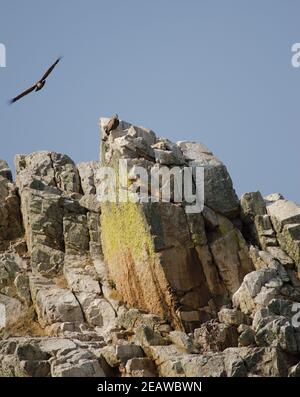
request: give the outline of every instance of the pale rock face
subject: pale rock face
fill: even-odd
[[[223,235],[218,238],[210,244],[211,249],[214,260],[217,265],[221,278],[222,278],[227,289],[231,295],[237,291],[245,274],[252,270],[252,265],[249,256],[247,247],[244,239],[240,232],[232,226],[230,225],[231,230],[230,230],[225,234],[223,229]]]
[[[99,296],[88,293],[81,292],[76,294],[78,300],[85,315],[87,321],[90,325],[95,326],[101,328],[102,332],[112,329],[116,327],[117,320],[115,311],[111,305],[104,299],[99,297]]]
[[[266,275],[270,275],[271,278],[274,274],[272,273],[258,273],[259,271],[255,272],[251,272],[248,279],[243,282],[240,288],[236,292],[233,296],[233,302],[236,307],[240,308],[240,310],[246,314],[251,314],[255,307],[255,303],[253,298],[260,293],[263,284],[266,280]],[[253,283],[253,287],[251,287],[251,283]],[[273,290],[270,291],[273,292]]]
[[[95,294],[100,294],[101,292],[97,274],[91,260],[88,256],[66,255],[64,262],[64,275],[69,288],[71,290],[75,293],[79,292],[83,292]]]
[[[26,155],[16,155],[15,157],[16,175],[17,173],[16,183],[19,189],[22,190],[26,187],[30,187],[34,180],[40,181],[46,185],[55,187],[56,186],[54,174],[54,170],[52,166],[51,156],[50,152],[40,151],[32,154]]]
[[[12,339],[8,344],[2,343],[0,346],[0,370],[1,376],[36,377],[40,377],[49,376],[50,372],[50,366],[48,360],[51,356],[47,353],[42,351],[38,345],[38,341],[29,337],[27,340],[21,338]]]
[[[247,322],[247,317],[240,311],[236,309],[232,309],[224,308],[220,310],[218,314],[218,318],[220,322],[229,325],[233,325],[238,326],[242,324],[246,324]]]
[[[40,244],[37,243],[33,249],[31,259],[31,264],[33,272],[39,273],[44,276],[49,276],[57,274],[62,271],[64,260],[64,253],[60,250],[55,249],[50,247],[46,245]]]
[[[147,203],[143,205],[125,205],[113,211],[104,205],[101,210],[101,235],[104,257],[108,265],[109,273],[124,301],[133,307],[137,306],[169,318],[177,328],[191,330],[213,316],[218,305],[227,301],[227,292],[232,295],[238,288],[244,275],[253,269],[250,263],[245,241],[239,231],[232,225],[233,234],[223,237],[221,230],[224,225],[219,225],[218,215],[214,210],[233,217],[238,214],[239,204],[226,168],[208,149],[191,142],[182,142],[175,144],[164,138],[157,138],[148,131],[141,133],[137,127],[120,122],[119,128],[111,133],[102,145],[102,164],[113,165],[119,158],[128,159],[133,166],[146,164],[147,168],[161,164],[165,166],[201,165],[205,167],[206,211],[207,222],[220,229],[219,236],[212,236],[212,245],[208,245],[204,221],[201,214],[188,214],[184,206],[171,203]],[[141,236],[141,242],[126,243],[119,234],[123,229],[133,236],[137,233]],[[178,310],[172,302],[173,299],[180,300],[182,307]],[[139,224],[140,230],[129,230],[135,220]],[[128,270],[132,274],[133,285],[127,284]],[[148,246],[142,255],[139,246]],[[107,120],[101,120],[102,133]],[[140,287],[147,284],[147,290]],[[221,253],[227,249],[227,255]]]
[[[254,222],[254,226],[257,237],[258,242],[262,248],[262,249],[267,250],[269,246],[270,247],[277,246],[278,244],[276,237],[275,231],[273,230],[270,218],[268,215],[257,215],[255,218]]]
[[[143,127],[135,126],[131,125],[128,129],[128,135],[133,137],[134,138],[139,138],[137,137],[144,139],[147,143],[147,144],[151,146],[155,144],[156,142],[156,136],[154,132],[153,131]],[[122,126],[122,121],[121,124]]]
[[[99,327],[103,329],[108,329],[116,327],[116,313],[111,304],[100,296],[102,292],[99,283],[99,277],[91,259],[88,255],[84,256],[80,255],[66,255],[64,265],[64,275],[69,288],[75,295],[81,307],[87,322],[92,326]]]
[[[252,241],[263,249],[267,249],[267,247],[272,246],[276,246],[278,245],[275,232],[272,225],[269,215],[267,215],[266,204],[260,192],[252,192],[250,193],[246,193],[242,196],[240,201],[241,207],[241,218],[244,224],[245,232]]]
[[[13,240],[23,235],[23,229],[20,208],[20,201],[15,184],[11,180],[10,176],[7,171],[1,173],[1,168],[0,171],[0,247],[4,245],[4,241]]]
[[[282,353],[278,349],[274,348],[253,348],[245,347],[237,349],[235,348],[226,349],[224,353],[226,355],[238,354],[238,355],[244,362],[250,376],[261,374],[261,376],[286,376],[287,372],[288,365],[288,361]]]
[[[283,226],[289,224],[300,224],[300,209],[294,202],[282,199],[281,199],[267,205],[267,209],[268,213],[274,222],[274,227],[275,225],[276,230],[281,231]]]
[[[61,355],[54,359],[51,363],[51,375],[54,377],[104,377],[106,376],[104,371],[96,357],[96,356],[89,351],[84,349],[80,349],[78,350],[73,350],[65,355]]]
[[[211,320],[210,322],[204,323],[201,327],[194,330],[194,336],[196,347],[203,351],[222,351],[228,347],[233,347],[238,345],[238,335],[237,330],[234,326],[216,322]]]
[[[26,155],[16,155],[15,160],[16,170],[17,174],[16,183],[21,192],[26,187],[34,188],[34,186],[41,186],[36,182],[41,182],[43,185],[58,188],[60,191],[81,193],[80,181],[78,171],[73,161],[66,155],[53,152],[41,151]]]
[[[300,351],[299,338],[300,334],[295,330],[291,324],[285,317],[277,316],[276,318],[258,327],[255,338],[256,342],[258,346],[263,346],[280,347],[282,350],[292,354],[298,353]]]
[[[42,339],[39,344],[40,350],[49,354],[55,354],[59,352],[76,349],[76,343],[69,339],[63,338],[45,338],[47,339]]]
[[[185,159],[183,154],[182,151],[179,146],[166,139],[163,138],[158,140],[157,141],[154,145],[151,146],[154,148],[155,156],[155,162],[161,164],[161,165],[176,166],[184,165],[185,163]]]
[[[124,121],[120,120],[118,128],[110,133],[107,140],[108,144],[114,151],[118,152],[123,156],[127,158],[134,158],[136,153],[139,153],[140,157],[144,157],[150,159],[151,161],[155,159],[154,149],[150,146],[155,143],[156,138],[154,132],[143,127],[134,126]],[[106,143],[102,143],[102,151],[100,154],[101,161],[105,160],[109,164],[112,154],[110,150],[107,151],[103,150],[104,146],[108,147]],[[102,118],[100,120],[100,129],[102,138],[106,136],[104,128],[110,119]]]
[[[135,336],[135,340],[137,344],[143,347],[153,346],[164,345],[166,344],[166,341],[162,338],[160,334],[149,327],[149,326],[145,325],[141,325],[136,329]]]
[[[58,287],[53,283],[47,279],[40,276],[32,276],[30,279],[30,286],[33,303],[38,316],[39,323],[43,327],[50,325],[56,322],[65,322],[69,321],[74,322],[83,322],[83,318],[81,309],[74,295],[68,290]]]
[[[191,353],[195,351],[194,342],[193,344],[193,339],[185,333],[180,331],[173,331],[169,333],[169,338],[171,342],[171,343],[175,344],[178,348],[183,350],[184,352]]]
[[[222,354],[211,354],[209,355],[189,356],[183,357],[181,363],[185,376],[192,377],[205,377],[209,376],[214,377],[222,377],[226,376],[226,372],[224,364],[224,358]]]
[[[20,300],[28,306],[30,306],[31,302],[31,297],[29,285],[29,278],[27,274],[22,273],[17,275],[14,281],[14,283],[16,290],[17,295]]]
[[[264,197],[264,201],[265,200],[267,204],[269,204],[278,200],[284,199],[283,195],[280,193],[273,193],[271,194],[270,194]]]
[[[9,327],[18,326],[28,318],[32,317],[32,312],[30,312],[31,299],[29,287],[28,277],[26,273],[27,268],[25,260],[14,253],[4,253],[0,254],[0,318],[1,330],[5,332]]]
[[[100,211],[101,204],[100,202],[94,194],[84,194],[79,201],[80,205],[84,208],[90,211],[92,212],[90,213],[99,213]]]
[[[213,156],[213,154],[204,144],[195,142],[185,141],[178,141],[177,144],[181,149],[185,156],[188,161],[196,161],[203,155]]]
[[[96,260],[98,260],[98,263],[102,258],[103,260],[103,254],[101,244],[101,233],[100,216],[98,213],[94,212],[88,212],[87,215],[87,222],[89,234],[89,247],[90,253],[94,261],[94,265],[96,268]]]
[[[277,200],[267,202],[267,210],[277,235],[277,239],[280,246],[295,262],[297,266],[298,272],[300,271],[300,207],[295,203],[291,201],[286,200],[282,198],[278,198]]]
[[[246,193],[242,195],[240,200],[241,206],[241,216],[243,220],[246,223],[252,223],[257,215],[261,215],[262,216],[266,214],[266,205],[264,200],[260,192],[253,192],[249,193]]]
[[[38,190],[25,188],[21,195],[21,209],[22,211],[28,249],[31,254],[37,244],[42,244],[61,251],[63,247],[63,200],[60,195]]]
[[[183,165],[184,163],[184,161],[183,156],[181,159],[176,157],[176,155],[171,151],[164,150],[158,149],[154,149],[155,157],[155,161],[160,164],[163,165]]]
[[[289,277],[283,266],[272,258],[270,263],[265,262],[265,267],[260,270],[252,272],[246,275],[242,284],[238,290],[233,296],[232,300],[234,305],[246,314],[253,314],[258,309],[268,305],[274,298],[279,298],[283,297],[291,299],[295,298],[298,299],[299,293],[296,288],[291,286]],[[266,252],[262,257],[270,258]]]
[[[77,166],[81,182],[82,192],[83,190],[83,195],[79,202],[81,206],[93,212],[100,212],[100,204],[96,197],[97,172],[99,168],[100,164],[95,161],[90,161],[92,162],[79,163]]]
[[[97,161],[92,161],[90,162],[84,162],[77,164],[77,168],[79,173],[81,184],[82,190],[84,195],[88,194],[89,196],[90,194],[94,195],[96,194],[95,179],[95,178],[99,164]]]
[[[132,359],[134,358],[143,357],[144,355],[143,351],[140,346],[139,346],[132,344],[124,344],[122,345],[117,345],[116,348],[116,355],[120,362],[126,363],[127,361]]]
[[[224,352],[214,353],[209,353],[201,355],[183,355],[174,349],[173,344],[169,346],[158,346],[152,347],[147,350],[147,354],[150,358],[154,359],[159,371],[160,376],[170,377],[171,376],[181,377],[185,376],[196,377],[205,377],[209,376],[213,377],[236,376],[287,376],[288,365],[288,361],[280,350],[273,348],[254,348],[250,347],[232,348],[225,349]]]
[[[203,145],[198,143],[182,141],[177,143],[187,161],[189,166],[200,166],[204,167],[205,200],[206,205],[216,211],[226,216],[233,217],[238,214],[239,208],[238,198],[233,188],[231,179],[225,166]]]
[[[22,304],[19,300],[7,296],[2,294],[0,294],[0,330],[4,328],[6,328],[15,324],[21,321],[24,317],[24,308]]]
[[[89,232],[87,222],[87,218],[85,214],[79,215],[71,213],[64,216],[63,221],[63,230],[66,254],[73,255],[79,254],[83,254],[89,250]]]
[[[203,376],[299,376],[300,346],[300,284],[299,275],[300,253],[300,209],[296,204],[286,200],[278,193],[263,198],[259,192],[245,193],[239,203],[226,167],[203,144],[183,141],[176,144],[167,139],[157,137],[153,131],[121,120],[117,129],[105,137],[103,130],[109,119],[102,119],[100,123],[103,138],[101,152],[102,165],[115,165],[118,158],[127,159],[132,192],[140,179],[133,173],[140,166],[158,171],[162,165],[168,170],[176,165],[182,174],[184,166],[204,166],[205,204],[201,213],[189,213],[186,203],[174,202],[176,192],[173,182],[169,185],[171,202],[105,205],[97,200],[97,194],[102,193],[99,177],[100,162],[93,161],[76,165],[67,155],[48,151],[16,156],[16,186],[6,161],[0,160],[0,376],[90,376],[94,377]]]
[[[285,267],[288,268],[293,268],[294,266],[294,262],[281,248],[277,247],[267,247],[267,252],[271,254],[273,258],[274,258]]]
[[[300,345],[299,343],[300,339],[300,329],[295,316],[299,310],[300,305],[284,299],[282,298],[271,300],[269,304],[255,313],[253,320],[253,328],[255,332],[255,339],[258,346],[270,346],[277,347],[288,353],[295,354],[299,353]]]

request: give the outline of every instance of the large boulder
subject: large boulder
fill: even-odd
[[[42,151],[41,151],[26,155],[20,154],[15,156],[16,175],[16,183],[21,191],[26,187],[34,188],[42,185],[54,187],[60,190],[60,191],[80,193],[81,189],[79,174],[75,164],[67,155],[54,152]]]
[[[173,345],[167,346],[151,346],[146,349],[146,353],[149,358],[154,361],[158,369],[159,375],[165,377],[230,377],[263,376],[271,376],[276,377],[283,376],[287,376],[290,363],[288,357],[277,348],[258,348],[246,347],[238,348],[234,347],[225,349],[224,352],[199,354],[184,354]]]
[[[219,323],[215,321],[205,322],[201,327],[194,330],[194,335],[195,345],[202,351],[222,351],[229,347],[234,347],[238,345],[238,335],[236,327],[232,325],[227,325],[223,323]]]
[[[50,354],[42,350],[39,345],[39,340],[34,338],[11,338],[9,341],[0,341],[0,376],[5,377],[9,376],[24,377],[45,377],[50,375],[50,365],[48,361]]]
[[[20,322],[24,319],[24,307],[21,302],[17,299],[1,294],[0,295],[0,330],[5,329],[3,328],[8,328]]]
[[[82,191],[81,182],[78,170],[74,163],[68,156],[53,152],[40,151],[27,155],[17,155],[15,159],[17,175],[17,184],[19,188],[21,197],[21,207],[25,230],[28,249],[31,260],[32,270],[36,273],[49,277],[54,277],[62,272],[64,260],[64,254],[86,254],[89,250],[90,233],[87,217],[87,209],[80,205],[79,201],[82,197]],[[87,192],[88,178],[83,175],[83,184],[87,193],[92,195],[93,191]]]
[[[239,203],[238,198],[233,187],[232,181],[225,165],[208,149],[204,145],[200,143],[185,141],[176,142],[180,148],[189,166],[195,167],[199,166],[204,167],[205,200],[205,205],[226,216],[233,217],[237,215],[239,210]]]
[[[300,207],[294,202],[283,199],[281,195],[272,201],[267,199],[267,211],[272,221],[273,226],[276,231],[278,241],[282,249],[295,261],[299,275],[300,273]]]
[[[241,207],[241,218],[244,224],[244,232],[247,237],[262,248],[265,249],[270,246],[276,246],[278,245],[275,232],[272,225],[271,221],[266,209],[266,204],[260,192],[252,192],[243,194],[240,201]]]
[[[253,270],[253,266],[249,256],[248,248],[245,239],[239,230],[226,218],[223,216],[219,215],[217,216],[218,222],[218,226],[214,233],[211,236],[209,245],[220,275],[230,295],[234,294],[241,284],[245,275]]]
[[[32,276],[30,279],[30,286],[33,303],[38,317],[38,321],[43,328],[57,322],[83,322],[83,314],[80,305],[71,291],[59,287],[47,279],[40,276]]]
[[[80,200],[80,204],[87,209],[91,211],[96,213],[100,211],[100,204],[96,197],[96,183],[97,172],[99,168],[100,164],[94,160],[90,162],[83,162],[76,165],[78,169],[81,182],[82,192],[83,190],[83,196]]]
[[[93,353],[88,350],[84,349],[75,349],[77,350],[72,350],[66,354],[60,354],[51,361],[51,376],[54,377],[106,377],[105,373],[97,358]]]
[[[224,215],[219,215],[215,211],[233,217],[238,214],[239,204],[229,175],[224,165],[202,146],[189,142],[182,142],[175,144],[166,139],[156,138],[152,131],[121,121],[119,127],[111,133],[102,145],[101,163],[117,169],[119,159],[127,159],[129,167],[128,175],[136,165],[143,166],[149,171],[153,167],[157,170],[161,164],[171,167],[175,165],[180,168],[187,164],[192,167],[199,166],[205,169],[204,180],[206,202],[205,213],[209,223],[216,217],[216,230],[208,241],[205,228],[210,229],[211,225],[206,225],[201,213],[190,213],[184,203],[172,202],[174,190],[171,196],[171,202],[148,202],[143,203],[131,202],[114,203],[104,202],[101,206],[101,236],[104,256],[111,277],[124,301],[133,307],[139,307],[168,318],[176,328],[190,330],[213,317],[216,306],[221,304],[238,289],[244,274],[252,270],[245,242],[241,234]],[[101,119],[101,134],[105,136],[103,128],[108,120]],[[102,190],[101,179],[96,191]],[[131,279],[130,285],[128,281],[129,274]]]

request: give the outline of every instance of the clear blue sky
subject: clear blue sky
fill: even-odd
[[[291,67],[291,45],[300,41],[300,1],[261,0],[62,0],[0,0],[0,41],[7,46],[7,68],[0,68],[0,124],[1,135],[0,158],[6,159],[12,166],[14,154],[46,149],[67,153],[77,162],[98,159],[99,145],[98,118],[117,112],[121,118],[151,128],[159,135],[174,140],[194,140],[203,142],[227,165],[238,194],[248,191],[260,190],[264,194],[280,191],[288,198],[300,202],[300,70]],[[18,103],[8,107],[7,100],[35,81],[59,54],[65,56],[48,80],[44,90],[30,95]]]

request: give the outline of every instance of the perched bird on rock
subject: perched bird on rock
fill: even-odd
[[[40,80],[31,87],[26,90],[17,96],[10,100],[10,103],[13,103],[19,100],[20,99],[33,91],[37,91],[41,90],[44,86],[47,78],[50,74],[61,59],[61,57],[54,62],[54,64],[49,67]]]
[[[107,125],[104,128],[105,131],[107,135],[109,135],[111,131],[115,130],[118,126],[119,125],[119,121],[118,114],[115,114],[109,121]]]

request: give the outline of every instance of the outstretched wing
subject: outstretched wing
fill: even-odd
[[[40,80],[41,81],[45,80],[50,74],[61,59],[61,57],[59,57],[55,62],[53,65],[51,65],[45,73]]]
[[[35,90],[36,86],[35,84],[34,86],[33,86],[29,88],[28,89],[17,96],[10,100],[10,103],[13,103],[17,101],[28,94]]]

